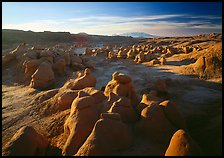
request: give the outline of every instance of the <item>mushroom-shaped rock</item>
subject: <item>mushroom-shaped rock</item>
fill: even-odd
[[[92,75],[91,74],[89,67],[88,69],[87,67],[84,71],[84,75],[79,77],[74,81],[73,85],[72,90],[78,90],[88,87],[95,87],[96,83],[96,80],[94,76]]]
[[[105,101],[106,97],[103,92],[93,87],[87,87],[83,89],[82,90],[82,91],[94,97],[95,101],[96,104],[101,103],[104,99]]]
[[[184,129],[186,128],[186,124],[184,119],[178,109],[174,103],[169,100],[166,100],[164,101],[159,104],[162,108],[164,113],[166,116],[166,117],[175,127]]]
[[[161,57],[160,62],[161,65],[165,65],[166,64],[166,60],[165,57]]]
[[[31,59],[33,60],[25,61],[24,61],[23,65],[25,68],[25,78],[30,79],[31,77],[38,68],[43,61],[44,60],[38,59]]]
[[[201,150],[197,143],[193,140],[189,134],[182,129],[180,129],[174,133],[172,137],[169,145],[165,153],[165,156],[201,156],[202,154]]]
[[[135,109],[138,103],[138,98],[133,85],[132,82],[131,78],[126,75],[125,75],[121,73],[116,72],[112,74],[112,80],[108,82],[108,83],[105,88],[104,92],[105,96],[109,96],[109,92],[110,94],[111,92],[117,95],[129,98],[131,100],[131,104]]]
[[[115,52],[111,51],[110,51],[107,56],[108,59],[116,59],[117,58],[117,54]]]
[[[18,130],[12,138],[6,145],[6,146],[3,151],[4,151],[3,154],[5,156],[44,156],[49,145],[49,143],[45,137],[36,132],[34,128],[30,126],[24,126]]]
[[[200,56],[197,60],[193,65],[193,67],[194,71],[200,75],[200,76],[204,75],[207,65],[206,64],[206,58],[204,56]]]
[[[121,117],[121,120],[125,123],[132,123],[136,121],[137,121],[137,116],[135,111],[131,105],[130,99],[129,99],[125,97],[121,97],[120,99],[114,102],[112,106],[109,110],[108,112],[113,113],[119,113]]]
[[[115,72],[112,76],[113,78],[113,80],[117,81],[119,83],[124,84],[132,82],[131,78],[128,76],[124,74]]]
[[[107,156],[111,154],[113,152],[126,149],[131,145],[133,140],[133,136],[131,131],[129,127],[121,121],[120,115],[116,113],[102,113],[101,115],[101,119],[98,120],[95,125],[91,133],[85,142],[78,151],[76,155],[74,156]]]
[[[51,64],[49,62],[45,61],[46,62],[41,63],[37,70],[35,72],[31,77],[32,77],[32,79],[30,83],[30,87],[38,89],[43,89],[47,88],[51,86],[55,83],[54,72],[53,72]]]
[[[78,94],[78,95],[74,101],[73,101],[70,114],[66,121],[64,125],[64,131],[66,136],[69,135],[63,149],[63,155],[71,155],[75,154],[85,141],[91,132],[93,128],[95,123],[99,118],[99,114],[95,108],[94,106],[95,102],[94,98],[86,93],[82,91],[81,90]]]
[[[135,128],[135,132],[137,133],[141,133],[140,137],[141,136],[144,136],[144,139],[154,143],[160,147],[161,151],[161,152],[165,150],[169,144],[169,142],[173,134],[178,128],[177,128],[167,119],[165,114],[164,114],[163,110],[159,104],[157,103],[151,103],[150,105],[145,108],[141,111],[141,117],[140,121],[136,123]]]
[[[64,75],[65,73],[66,66],[66,62],[64,58],[61,58],[59,59],[54,63],[52,67],[54,71],[55,70],[59,75]]]
[[[141,112],[144,108],[148,106],[152,103],[160,103],[162,101],[161,98],[157,97],[157,92],[153,90],[152,90],[148,93],[150,94],[144,94],[142,95],[142,99],[140,103],[137,107],[137,110],[140,115],[141,113]]]
[[[127,53],[127,58],[132,59],[136,58],[135,57],[135,54],[133,49],[130,49]]]
[[[66,90],[57,94],[56,99],[57,97],[57,102],[58,108],[60,111],[63,110],[70,108],[73,101],[77,96],[78,95],[78,91],[77,90],[73,90],[67,89],[69,90]]]
[[[160,64],[160,61],[158,59],[154,59],[150,61],[149,64],[149,65],[153,65]]]
[[[122,50],[124,51],[120,50],[117,55],[117,58],[121,58],[125,59],[127,56],[127,50]]]
[[[141,63],[145,61],[145,56],[143,52],[141,52],[137,55],[136,56],[134,61],[138,63]]]

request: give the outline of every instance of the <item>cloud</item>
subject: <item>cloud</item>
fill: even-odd
[[[13,24],[2,24],[3,28],[14,29],[30,30],[37,31],[68,31],[72,33],[87,32],[85,33],[104,35],[111,35],[116,33],[133,32],[144,32],[156,35],[165,36],[169,36],[174,34],[174,32],[184,32],[194,32],[194,29],[197,30],[203,29],[204,31],[215,30],[221,31],[222,27],[222,23],[218,24],[215,24],[211,22],[212,17],[219,20],[219,17],[207,16],[195,16],[183,14],[167,14],[165,15],[158,15],[136,16],[129,17],[119,16],[92,16],[86,17],[72,18],[60,20],[43,20],[35,21],[27,23]]]

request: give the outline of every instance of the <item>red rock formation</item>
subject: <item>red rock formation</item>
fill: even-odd
[[[96,83],[96,81],[95,77],[91,75],[90,70],[91,69],[86,68],[84,72],[84,75],[76,79],[73,84],[72,90],[78,90],[88,87],[95,87]]]
[[[108,112],[113,113],[119,113],[121,117],[121,120],[125,123],[132,123],[136,121],[137,121],[137,116],[135,111],[131,105],[130,99],[129,99],[125,97],[121,97],[119,100],[115,101],[111,107],[108,111]]]
[[[43,89],[47,88],[51,86],[55,83],[54,72],[53,72],[51,64],[49,62],[45,61],[46,62],[41,63],[37,70],[35,72],[31,77],[32,77],[32,79],[30,83],[30,87],[38,89]]]
[[[49,145],[49,143],[45,137],[36,132],[34,128],[30,126],[25,126],[21,128],[14,134],[14,135],[6,146],[3,153],[4,156],[44,156]]]
[[[113,113],[102,113],[101,115],[101,119],[98,120],[95,125],[90,135],[85,142],[80,148],[75,156],[106,156],[110,155],[113,151],[117,151],[126,149],[131,145],[133,140],[131,131],[127,125],[122,122],[119,114]]]
[[[66,67],[66,63],[65,59],[61,58],[59,59],[54,63],[52,67],[54,71],[55,72],[62,76],[65,75]]]
[[[108,82],[108,83],[105,88],[104,92],[105,96],[109,96],[109,92],[110,94],[111,92],[119,96],[121,96],[129,98],[131,100],[131,104],[134,108],[135,109],[138,103],[138,98],[132,83],[132,81],[130,77],[121,73],[116,72],[112,74],[112,80]]]
[[[71,155],[75,154],[85,141],[91,132],[93,128],[95,123],[99,118],[99,114],[95,108],[94,106],[95,102],[95,100],[92,96],[88,96],[88,94],[84,92],[80,91],[78,95],[74,101],[73,101],[70,114],[64,125],[64,131],[66,136],[69,135],[67,139],[66,143],[63,149],[63,155]]]
[[[201,150],[197,143],[191,138],[189,134],[182,129],[179,129],[179,130],[175,132],[165,153],[165,156],[201,156],[202,154]]]

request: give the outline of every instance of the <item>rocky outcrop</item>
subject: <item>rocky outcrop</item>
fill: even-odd
[[[133,136],[131,131],[129,127],[121,121],[120,115],[115,113],[102,113],[100,118],[96,123],[91,133],[85,142],[80,148],[78,151],[75,155],[76,156],[109,156],[112,152],[127,149],[132,144],[133,140]]]
[[[41,63],[37,70],[35,72],[31,77],[32,77],[32,79],[30,83],[30,87],[38,89],[45,89],[49,87],[50,86],[54,85],[55,81],[54,72],[53,72],[51,64],[49,62],[45,61],[46,62]]]
[[[68,137],[63,149],[63,155],[71,155],[75,154],[85,141],[91,132],[93,128],[95,123],[99,118],[99,114],[95,108],[94,105],[95,105],[95,101],[94,97],[88,95],[87,93],[80,91],[78,95],[74,101],[73,101],[70,114],[64,125],[64,130],[66,137],[68,134]]]
[[[109,93],[113,93],[119,96],[121,96],[129,98],[131,100],[131,104],[134,108],[135,109],[138,103],[138,98],[133,85],[132,81],[130,77],[126,75],[121,73],[116,72],[112,74],[112,80],[108,82],[108,83],[105,88],[104,92],[105,96],[109,97]]]
[[[72,90],[78,90],[88,87],[95,87],[96,83],[96,80],[94,76],[92,75],[91,74],[90,69],[86,68],[84,72],[84,75],[77,78],[74,82],[72,88]]]
[[[108,111],[110,113],[116,113],[120,114],[121,118],[121,120],[125,123],[133,123],[137,121],[137,116],[135,111],[131,105],[130,99],[129,99],[125,97],[121,97],[119,100],[115,101],[111,107]]]
[[[165,153],[165,156],[201,156],[202,154],[201,150],[197,143],[193,140],[189,134],[182,129],[178,129],[173,135],[170,141],[170,143]]]
[[[24,126],[17,131],[8,143],[3,151],[4,151],[3,154],[5,156],[45,156],[47,151],[48,146],[49,148],[49,143],[46,138],[41,135],[38,133],[36,131],[33,127],[29,126]]]

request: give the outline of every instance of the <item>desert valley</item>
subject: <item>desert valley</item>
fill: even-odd
[[[90,35],[85,33],[73,34],[66,32],[40,32],[9,30],[3,30],[2,65],[2,155],[32,155],[52,156],[73,155],[77,156],[106,155],[130,155],[145,156],[160,155],[165,156],[174,155],[178,156],[183,155],[222,155],[222,34],[215,33],[191,36],[174,37],[138,38],[119,36],[110,36]]]

